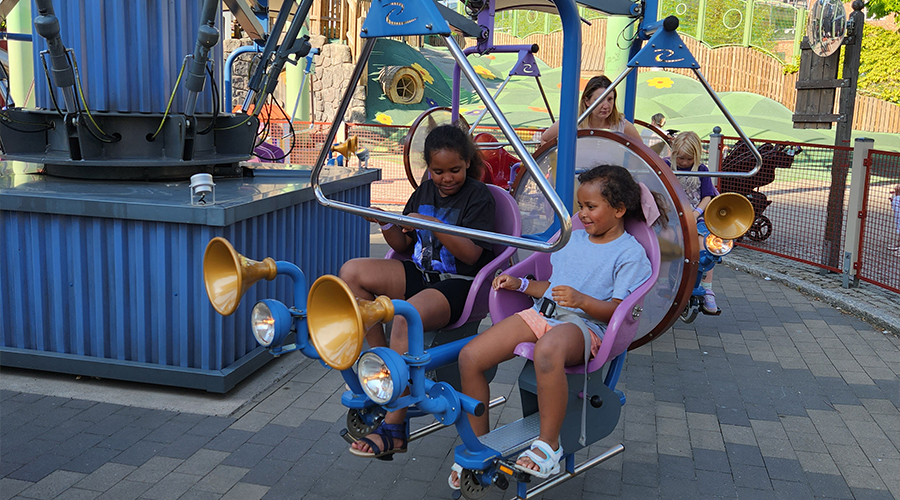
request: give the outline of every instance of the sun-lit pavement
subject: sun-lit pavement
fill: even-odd
[[[620,442],[626,447],[623,453],[545,494],[547,499],[648,498],[694,499],[699,498],[784,499],[825,498],[887,499],[900,497],[900,355],[900,338],[835,307],[824,294],[841,292],[806,280],[806,289],[790,281],[804,279],[774,268],[766,277],[764,260],[742,257],[753,264],[750,274],[719,265],[714,282],[722,316],[700,317],[691,325],[681,323],[655,341],[630,353],[619,387],[628,398],[615,432],[588,450],[595,455]],[[337,432],[344,426],[345,409],[339,402],[344,383],[338,374],[295,353],[269,367],[252,382],[259,390],[238,387],[230,397],[119,383],[115,397],[101,397],[104,382],[78,381],[82,391],[56,392],[63,375],[37,376],[24,392],[11,382],[37,374],[3,368],[0,380],[0,498],[147,499],[242,499],[340,498],[391,499],[450,498],[446,481],[457,439],[451,428],[415,441],[391,463],[352,457]],[[503,363],[492,385],[492,394],[508,396],[509,402],[491,415],[500,424],[515,420],[521,413],[516,382],[521,359]],[[889,323],[897,315],[898,296],[877,291],[847,294],[866,303]],[[514,492],[494,490],[486,498],[511,498]],[[373,256],[384,249],[373,244]],[[158,390],[158,398],[143,395]]]

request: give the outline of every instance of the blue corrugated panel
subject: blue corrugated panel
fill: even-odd
[[[91,111],[145,112],[164,112],[178,77],[184,56],[193,53],[199,22],[202,0],[54,0],[54,10],[60,22],[60,34],[65,47],[73,49],[82,80],[86,100]],[[46,41],[33,32],[36,104],[39,108],[53,109],[39,52],[47,49]],[[221,40],[211,52],[218,86],[221,92],[223,58],[221,18],[217,22]],[[196,113],[213,112],[209,81],[198,99]],[[183,77],[172,105],[172,112],[182,112],[187,94]],[[58,102],[62,105],[62,95],[55,86]],[[31,11],[37,15],[36,6]]]
[[[302,268],[310,286],[315,278],[326,273],[335,274],[347,259],[368,254],[368,224],[362,218],[330,209],[309,201],[222,227],[4,211],[0,212],[0,331],[2,346],[207,370],[222,370],[257,347],[249,328],[250,309],[259,298],[276,298],[292,306],[292,281],[284,276],[251,287],[234,316],[222,317],[213,310],[206,296],[202,278],[202,258],[208,241],[215,236],[224,236],[245,256],[258,261],[266,257],[293,262]],[[332,195],[333,199],[368,207],[368,185]]]

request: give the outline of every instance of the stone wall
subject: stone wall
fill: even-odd
[[[344,92],[347,87],[355,65],[349,46],[341,44],[329,44],[324,36],[312,35],[310,41],[312,46],[319,49],[320,53],[314,57],[314,69],[308,84],[312,87],[314,120],[318,122],[332,122]],[[241,106],[247,94],[250,67],[254,54],[249,53],[239,56],[234,62],[232,74],[232,91],[230,112],[235,106]],[[359,84],[356,89],[346,116],[348,122],[361,123],[366,120],[364,84]],[[225,58],[240,46],[250,46],[253,42],[247,37],[240,39],[224,39]],[[281,83],[276,87],[275,96],[279,102],[285,103],[285,85]]]
[[[315,121],[324,122],[334,122],[336,112],[344,93],[348,86],[355,66],[350,47],[344,44],[326,43],[326,37],[314,34],[311,38],[311,45],[320,49],[320,54],[314,57],[315,71],[312,77],[312,87],[314,95],[314,107]],[[353,123],[363,123],[366,119],[365,102],[366,90],[363,82],[356,87],[344,120]]]

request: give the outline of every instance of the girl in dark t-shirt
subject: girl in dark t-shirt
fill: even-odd
[[[361,258],[350,260],[341,267],[340,275],[357,297],[370,300],[381,294],[394,299],[405,299],[419,312],[425,332],[438,329],[458,320],[462,312],[471,281],[464,277],[474,275],[494,257],[490,243],[459,236],[383,223],[381,230],[386,242],[398,253],[412,252],[411,260]],[[431,130],[425,141],[424,157],[431,179],[424,181],[411,196],[402,213],[407,216],[492,232],[494,225],[495,203],[489,190],[480,180],[483,167],[482,160],[470,136],[455,125],[444,125]],[[405,421],[406,413],[405,409],[386,414],[382,425],[371,434],[353,443],[349,452],[360,457],[389,458],[393,453],[406,452],[408,437]],[[407,325],[404,318],[395,315],[391,333],[391,349],[401,354],[408,350]],[[365,334],[370,347],[387,346],[383,327],[379,322]]]

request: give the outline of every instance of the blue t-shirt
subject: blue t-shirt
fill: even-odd
[[[651,265],[644,249],[633,236],[626,232],[615,240],[602,244],[591,242],[587,233],[583,230],[575,230],[565,247],[551,255],[552,272],[548,289],[544,293],[545,297],[552,298],[552,287],[565,285],[570,286],[582,293],[603,301],[615,299],[623,300],[646,281],[652,274]],[[607,325],[588,315],[580,309],[564,308],[573,312],[585,319],[589,328],[602,338]],[[553,325],[561,323],[550,318],[547,322]]]

